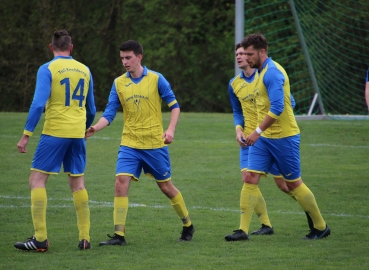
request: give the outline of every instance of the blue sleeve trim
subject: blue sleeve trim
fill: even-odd
[[[265,73],[263,80],[264,85],[265,85],[267,90],[270,103],[270,111],[274,114],[278,116],[283,112],[284,108],[284,83],[285,79],[283,73],[275,67],[270,67]]]
[[[93,78],[91,72],[90,73],[90,79],[88,92],[86,102],[86,130],[90,127],[94,120],[95,119],[96,111],[95,103],[94,99],[94,95],[93,88],[94,90]]]
[[[28,131],[33,132],[39,121],[41,117],[51,92],[51,84],[52,78],[51,73],[47,66],[50,62],[41,66],[38,71],[36,81],[36,86],[32,104],[31,104],[27,120],[24,129]]]
[[[118,108],[120,108],[121,104],[116,90],[115,81],[114,81],[111,89],[107,105],[106,106],[105,110],[102,116],[108,120],[109,124],[113,121],[116,115]]]
[[[158,83],[158,88],[159,94],[164,102],[167,104],[171,104],[172,102],[176,100],[176,98],[171,88],[170,83],[166,80],[162,74],[158,73],[155,73],[159,76]],[[176,103],[172,105],[170,106],[170,110],[174,109],[175,108],[179,108],[179,104],[176,101]],[[172,106],[176,106],[177,103],[177,105],[178,107],[174,107]]]
[[[231,80],[228,86],[228,92],[233,112],[234,121],[234,125],[235,127],[238,125],[242,126],[243,129],[244,127],[244,118],[242,110],[242,107],[240,102],[236,95],[234,93],[233,86],[232,88],[231,84],[233,80]]]
[[[169,107],[170,110],[172,110],[176,108],[180,108],[179,104],[177,103],[176,103]]]

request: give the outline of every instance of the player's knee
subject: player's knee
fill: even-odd
[[[243,182],[251,184],[256,184],[257,186],[260,176],[259,174],[251,172],[247,172],[245,177],[245,181]]]

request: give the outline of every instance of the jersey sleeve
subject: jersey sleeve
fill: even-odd
[[[292,109],[293,108],[296,106],[296,102],[292,94],[293,93],[290,93],[290,97]]]
[[[118,109],[120,108],[121,104],[116,90],[115,81],[114,82],[111,89],[107,105],[106,106],[105,110],[102,116],[103,117],[108,120],[109,124],[113,121],[116,115]]]
[[[284,83],[285,79],[283,73],[276,68],[271,68],[266,71],[266,72],[263,79],[263,82],[266,87],[267,90],[270,103],[270,110],[267,114],[273,118],[277,119],[283,111],[284,109]]]
[[[233,112],[234,124],[235,127],[240,126],[241,126],[243,130],[244,127],[244,118],[242,110],[242,107],[240,102],[236,95],[235,96],[233,88],[231,85],[231,81],[228,85],[228,93]]]
[[[179,105],[174,94],[168,81],[160,74],[159,73],[158,88],[159,94],[164,101],[168,106],[170,110],[174,109],[175,108],[179,108]]]
[[[94,98],[94,93],[93,91],[94,87],[93,78],[91,72],[90,73],[90,79],[88,92],[86,100],[86,130],[90,127],[94,120],[96,114],[96,110]]]
[[[35,91],[33,99],[28,115],[24,130],[24,134],[31,136],[39,121],[43,112],[47,101],[50,96],[51,91],[51,87],[52,77],[47,64],[40,66],[37,74]]]

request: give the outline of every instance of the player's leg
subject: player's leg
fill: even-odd
[[[314,195],[310,189],[302,182],[302,178],[301,180],[286,183],[291,190],[291,193],[307,214],[310,230],[309,234],[303,239],[319,239],[324,238],[330,235],[330,229],[325,221],[322,216],[318,206]],[[310,217],[313,222],[309,221],[309,217]]]
[[[23,250],[34,250],[40,252],[44,252],[48,250],[48,245],[46,221],[47,196],[46,191],[46,183],[48,178],[48,174],[36,171],[31,171],[29,182],[31,190],[31,213],[34,229],[35,231],[33,236],[24,242],[18,242],[13,245],[18,249]]]
[[[228,235],[224,238],[228,241],[232,241],[245,240],[249,239],[248,234],[252,216],[258,202],[262,202],[263,197],[258,186],[258,184],[261,175],[266,175],[267,171],[271,166],[272,162],[267,150],[264,145],[262,141],[259,139],[254,146],[249,148],[247,171],[245,177],[243,180],[244,183],[241,191],[240,200],[240,207],[241,211],[240,220],[240,230],[235,230],[233,234]]]
[[[293,196],[301,206],[309,215],[313,221],[314,225],[314,228],[305,239],[318,239],[326,237],[330,234],[330,229],[324,220],[317,205],[314,194],[311,191],[302,181],[301,177],[300,162],[300,154],[299,150],[300,140],[300,135],[297,135],[273,141],[275,148],[279,150],[274,153],[277,165],[281,173],[287,181],[287,185],[290,190],[291,196]]]
[[[88,193],[84,185],[84,176],[73,176],[69,175],[69,181],[70,187],[73,194],[73,199],[77,217],[77,225],[79,233],[79,243],[78,247],[81,249],[91,249],[90,240],[90,212],[88,198]]]
[[[284,178],[282,177],[284,176],[279,176],[281,177],[274,177],[275,182],[278,188],[285,193],[289,195],[292,199],[296,200],[296,199],[290,191]],[[305,212],[307,219],[308,225],[310,230],[313,230],[314,226],[313,227],[313,222],[308,212]]]
[[[257,215],[262,226],[261,228],[251,233],[252,234],[258,234],[256,235],[265,234],[273,234],[273,230],[272,227],[267,211],[266,203],[264,198],[260,197],[257,202],[256,206],[255,207],[255,214]],[[248,147],[241,147],[240,150],[240,165],[243,183],[247,182],[246,181],[246,175],[248,163],[248,154],[250,146],[246,146]],[[245,200],[243,196],[244,196],[244,193],[241,193],[240,200],[240,205]]]
[[[274,231],[269,218],[267,211],[266,203],[264,197],[262,196],[258,198],[255,208],[254,212],[258,217],[261,224],[261,228],[250,233],[253,235],[269,235],[274,234]],[[245,176],[246,178],[246,174],[245,172]]]
[[[114,207],[113,218],[114,216],[114,235],[110,236],[108,233],[109,240],[105,241],[99,243],[100,246],[105,245],[119,245],[121,246],[126,245],[125,235],[127,212],[128,214],[128,192],[131,180],[137,181],[141,173],[142,165],[139,150],[123,146],[121,146],[118,153],[118,157],[116,165],[116,179],[115,184]]]
[[[142,158],[144,161],[143,167],[144,173],[149,175],[155,179],[160,190],[166,195],[178,217],[182,220],[182,232],[179,241],[189,241],[191,240],[195,230],[190,218],[187,208],[182,195],[180,191],[174,186],[171,180],[171,168],[168,147],[163,147],[163,148],[148,150],[142,150]]]
[[[31,172],[29,182],[31,193],[31,211],[33,224],[35,232],[34,235],[25,242],[17,242],[14,246],[19,249],[26,250],[47,251],[48,247],[46,219],[47,200],[46,185],[49,174],[58,174],[60,169],[65,152],[65,143],[69,143],[66,140],[46,135],[41,135],[32,163]],[[49,150],[53,148],[53,152]]]
[[[47,202],[46,183],[49,175],[41,172],[36,171],[32,171],[30,175],[29,181],[31,189],[31,211],[34,228],[35,231],[34,236],[38,242],[42,242],[47,241],[47,235],[46,216]]]
[[[182,241],[190,241],[195,231],[195,229],[192,223],[184,200],[181,193],[173,184],[171,180],[166,181],[156,181],[160,189],[168,198],[173,208],[177,215],[182,221],[182,227],[181,237],[177,240]]]
[[[79,233],[79,243],[78,247],[83,250],[91,248],[90,241],[90,212],[88,200],[88,193],[85,187],[84,182],[84,174],[86,163],[86,144],[85,139],[71,139],[71,143],[66,153],[63,161],[64,167],[64,172],[68,174],[70,188],[73,194],[74,205],[75,207],[77,219],[77,225]]]

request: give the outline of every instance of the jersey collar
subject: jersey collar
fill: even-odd
[[[146,66],[143,66],[144,69],[141,77],[140,78],[144,76],[147,76],[148,72],[148,70]],[[126,77],[128,77],[132,78],[130,72],[127,72],[126,75]],[[137,77],[136,79],[138,79]]]

